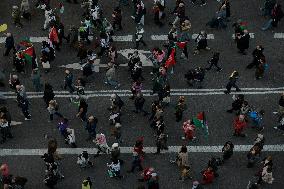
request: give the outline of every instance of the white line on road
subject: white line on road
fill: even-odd
[[[274,33],[274,38],[279,39],[283,39],[284,37],[284,33]]]
[[[48,37],[30,37],[30,41],[36,43],[42,43],[40,42],[44,41],[48,40]]]
[[[252,37],[252,39],[255,38],[255,33],[249,33],[251,39]],[[235,39],[235,34],[232,34],[232,38]]]
[[[0,149],[0,156],[37,156],[42,155],[47,152],[47,149]],[[221,153],[222,151],[223,146],[187,146],[189,152],[192,153]],[[77,155],[81,153],[83,151],[88,151],[88,153],[93,154],[97,153],[97,148],[59,148],[58,150],[59,154],[66,155]],[[284,147],[283,143],[278,145],[265,145],[262,151],[265,152],[284,152]],[[234,152],[246,152],[250,150],[252,146],[253,145],[235,145],[234,148]],[[160,153],[176,153],[180,151],[181,146],[169,146],[169,148],[167,151],[163,151]],[[125,153],[128,154],[133,152],[133,147],[120,147],[121,153]],[[144,152],[147,153],[155,153],[156,151],[156,147],[144,147]]]
[[[168,40],[168,35],[151,35],[151,40],[158,41],[163,41]],[[207,39],[212,40],[210,39],[214,39],[214,34],[207,34]],[[196,39],[196,37],[200,34],[192,34],[192,39]]]
[[[113,40],[117,42],[129,42],[133,41],[133,36],[131,35],[127,35],[123,36],[112,36]]]
[[[224,92],[220,91],[221,92],[201,92],[203,93],[195,92],[190,93],[188,92],[173,92],[172,91],[171,96],[198,96],[225,95]],[[274,94],[282,94],[284,91],[259,91],[255,92],[231,92],[232,95],[237,94],[257,95]],[[85,95],[86,98],[101,97],[107,97],[112,96],[110,95],[116,92],[111,92],[113,93],[93,93]],[[60,93],[62,94],[55,94],[55,97],[60,98],[65,98],[76,97],[76,95],[70,94],[66,94]],[[121,97],[125,97],[132,96],[132,93],[130,92],[125,92],[123,93],[116,93]],[[40,95],[28,95],[28,98],[32,99],[35,98],[42,98],[42,94]],[[8,99],[15,99],[17,98],[16,95],[11,95],[7,96],[4,96]],[[152,95],[148,92],[149,93],[144,93],[143,96],[156,96],[156,94]]]
[[[224,88],[218,88],[214,89],[171,89],[171,92],[217,92],[227,90]],[[284,87],[277,87],[275,88],[242,88],[243,93],[244,92],[249,91],[262,91],[267,92],[273,91],[282,92],[284,89]],[[109,94],[116,93],[131,93],[131,90],[126,89],[122,89],[120,90],[99,90],[87,91],[86,89],[85,93],[89,94],[96,93],[111,93]],[[15,95],[15,92],[9,91],[7,92],[1,92],[1,94],[6,95]],[[69,94],[69,92],[67,91],[54,91],[55,94]],[[25,92],[29,95],[31,94],[36,95],[40,95],[44,93],[42,92]],[[152,92],[152,90],[142,90],[143,93],[147,93]]]
[[[207,39],[209,40],[213,40],[214,38],[214,34],[207,34]],[[199,34],[193,34],[192,37],[192,39],[196,39]]]

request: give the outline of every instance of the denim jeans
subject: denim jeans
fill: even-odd
[[[265,30],[263,31],[267,30],[272,27],[272,25],[273,19],[271,19],[267,22],[266,22],[262,28],[262,30]]]

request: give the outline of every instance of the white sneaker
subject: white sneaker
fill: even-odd
[[[278,130],[278,127],[272,127],[277,130]]]
[[[25,121],[30,121],[32,119],[28,118],[25,118]]]
[[[130,17],[133,19],[135,19],[135,17],[133,16]]]
[[[278,112],[273,112],[273,114],[278,114]]]

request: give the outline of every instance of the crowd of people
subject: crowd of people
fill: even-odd
[[[13,73],[9,79],[9,86],[17,95],[16,101],[27,122],[33,118],[30,112],[30,102],[24,86],[19,74],[31,73],[33,87],[36,92],[43,91],[43,99],[50,122],[58,121],[57,128],[66,144],[73,148],[77,147],[74,129],[70,127],[68,118],[61,112],[63,105],[58,103],[52,85],[42,80],[40,76],[40,69],[47,74],[52,71],[53,62],[60,53],[64,38],[70,47],[78,51],[77,56],[80,61],[82,73],[76,78],[70,69],[64,70],[64,80],[63,89],[68,90],[71,95],[70,102],[77,105],[78,109],[76,117],[81,120],[88,135],[87,141],[93,142],[97,147],[95,158],[102,154],[110,154],[110,161],[107,165],[108,169],[108,177],[122,179],[125,177],[121,172],[121,166],[129,163],[123,161],[120,157],[120,147],[126,139],[122,133],[123,118],[124,102],[120,96],[114,93],[110,96],[109,117],[109,123],[111,127],[111,135],[117,141],[109,147],[106,134],[98,132],[97,126],[99,118],[88,113],[88,97],[85,92],[85,88],[92,80],[91,76],[97,64],[97,58],[104,57],[107,61],[107,68],[104,83],[116,89],[122,86],[116,78],[116,74],[119,69],[118,53],[113,37],[116,31],[123,30],[122,19],[122,6],[133,5],[132,19],[136,26],[134,41],[134,51],[128,55],[128,69],[131,80],[130,86],[134,108],[133,113],[137,114],[141,113],[148,118],[150,126],[153,130],[157,150],[155,154],[160,154],[162,150],[168,150],[166,126],[164,114],[171,102],[171,88],[168,75],[174,73],[177,60],[177,54],[181,54],[179,58],[189,60],[188,44],[191,39],[190,30],[192,26],[185,9],[186,1],[176,0],[175,7],[170,12],[174,17],[173,21],[169,23],[170,27],[167,43],[152,49],[151,54],[148,58],[153,64],[151,73],[153,85],[151,95],[157,94],[158,98],[152,102],[150,112],[144,106],[146,100],[143,94],[143,83],[145,79],[143,75],[143,63],[138,50],[141,43],[146,49],[147,45],[143,38],[144,36],[145,15],[149,14],[142,0],[119,0],[111,15],[111,22],[106,18],[101,5],[98,0],[83,0],[78,8],[83,14],[79,26],[74,25],[65,33],[62,16],[64,12],[64,3],[59,3],[58,7],[52,7],[49,0],[39,0],[36,4],[36,8],[40,9],[45,18],[42,29],[48,31],[48,39],[43,41],[38,57],[33,44],[27,37],[16,44],[11,33],[6,34],[5,48],[4,56],[8,56],[13,49]],[[259,109],[248,103],[243,94],[233,96],[232,107],[226,112],[237,114],[232,121],[233,135],[237,137],[246,137],[245,130],[249,123],[258,133],[253,145],[247,155],[248,163],[246,167],[250,168],[259,162],[264,144],[264,136],[260,133],[264,130],[263,117],[265,111]],[[202,128],[208,136],[207,122],[204,112],[200,112],[194,119],[184,119],[184,112],[187,108],[187,103],[184,96],[180,96],[175,107],[175,120],[185,134],[180,138],[188,142],[195,142],[198,138],[196,130]],[[147,189],[159,189],[158,171],[153,167],[144,167],[143,162],[146,157],[143,148],[144,137],[140,137],[135,142],[132,153],[133,158],[128,173],[134,173],[137,167],[141,174],[139,181],[147,183]],[[195,48],[193,54],[197,55],[204,51],[212,51],[207,42],[208,36],[205,30],[206,26],[219,29],[225,29],[230,22],[230,0],[220,1],[220,5],[216,14],[204,27],[195,38]],[[42,157],[46,166],[44,183],[52,189],[64,177],[60,170],[61,155],[57,151],[57,141],[62,139],[49,138],[48,151]],[[192,189],[201,189],[203,185],[212,183],[219,175],[217,171],[219,166],[224,166],[233,154],[234,145],[231,141],[227,141],[222,149],[223,157],[212,157],[209,161],[207,167],[201,171],[201,180],[194,179],[192,185]],[[214,65],[217,72],[223,71],[218,62],[222,53],[213,50],[212,57],[208,61],[208,67],[203,68],[199,66],[193,69],[187,70],[184,76],[189,87],[202,88],[202,82]],[[247,22],[240,19],[233,24],[235,42],[240,54],[246,55],[249,47],[250,36]],[[265,0],[264,6],[261,10],[264,16],[271,17],[262,29],[263,31],[276,26],[284,15],[280,4],[272,0]],[[258,181],[249,183],[247,189],[254,189],[264,183],[273,184],[272,170],[273,168],[272,157],[268,156],[262,160],[260,170],[256,174]],[[255,79],[263,78],[268,67],[262,45],[257,45],[252,53],[253,61],[245,68],[250,69],[255,68]],[[170,161],[178,166],[180,170],[180,180],[193,179],[192,172],[189,160],[187,146],[182,146],[175,159]],[[25,27],[20,20],[25,19],[31,23],[34,19],[31,15],[31,8],[28,0],[22,0],[21,4],[12,7],[12,14],[13,22],[16,27]],[[2,164],[1,169],[1,183],[5,189],[10,188],[23,188],[28,179],[21,177],[15,177],[10,174],[7,164]],[[11,126],[12,115],[7,107],[3,106],[0,110],[1,144],[5,143],[8,139],[13,138]],[[164,27],[167,8],[164,0],[153,0],[152,15],[155,24],[160,27]],[[235,88],[237,92],[241,91],[237,84],[240,73],[234,69],[226,86],[225,94],[231,93],[231,89]],[[275,129],[284,131],[284,93],[279,100],[279,110],[274,112],[278,117],[279,125]],[[93,167],[89,152],[83,151],[78,157],[77,163],[82,169]],[[89,176],[82,181],[82,189],[90,189],[92,185],[92,180]],[[205,0],[201,0],[201,5],[206,6]],[[197,5],[196,0],[191,0],[192,4]],[[143,183],[139,188],[144,188]],[[71,0],[66,1],[71,4]],[[72,1],[77,4],[77,0]],[[95,48],[89,44],[94,44]]]

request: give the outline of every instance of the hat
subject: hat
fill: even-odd
[[[65,73],[68,74],[71,72],[69,70],[65,70]]]
[[[18,6],[15,5],[11,7],[14,9],[18,9]]]
[[[118,148],[119,146],[119,144],[117,143],[113,143],[112,146],[112,148]]]
[[[116,123],[115,126],[115,128],[120,128],[122,125],[120,123]]]
[[[90,120],[94,120],[94,116],[89,116],[88,119]]]
[[[179,7],[183,7],[184,5],[184,3],[179,3]]]

